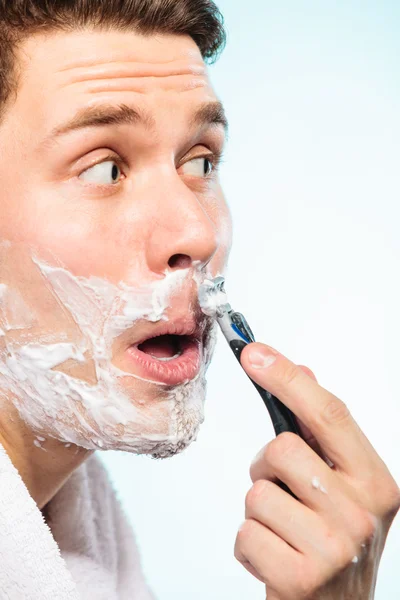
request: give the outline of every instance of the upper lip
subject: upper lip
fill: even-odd
[[[173,335],[190,337],[200,342],[202,340],[207,324],[207,320],[203,315],[197,319],[195,315],[178,316],[175,318],[169,318],[169,320],[156,323],[149,323],[149,327],[141,334],[140,338],[130,345],[137,346],[143,343],[147,340],[164,335]]]

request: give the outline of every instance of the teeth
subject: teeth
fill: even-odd
[[[179,352],[178,353],[171,357],[157,357],[153,355],[149,355],[156,359],[163,362],[167,362],[175,359],[179,357],[179,356],[183,353]]]

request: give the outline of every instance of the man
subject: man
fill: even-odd
[[[103,470],[93,454],[96,449],[119,449],[163,458],[181,452],[194,438],[203,419],[204,375],[212,353],[214,324],[199,311],[197,285],[224,270],[231,242],[230,216],[218,180],[218,164],[223,150],[226,118],[208,78],[205,61],[215,58],[225,39],[220,16],[211,0],[0,0],[1,179],[0,256],[0,427],[2,487],[1,497],[0,588],[5,598],[151,598],[141,572],[136,546]],[[280,398],[298,417],[305,439],[285,433],[266,445],[251,467],[253,485],[246,499],[246,519],[237,536],[235,555],[248,571],[265,584],[269,600],[348,598],[372,597],[384,542],[400,502],[399,488],[341,401],[319,386],[311,370],[298,366],[262,343],[248,346],[241,361],[250,376]],[[277,482],[284,481],[299,499],[288,495]]]

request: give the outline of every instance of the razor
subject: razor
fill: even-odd
[[[226,340],[239,363],[243,349],[249,344],[255,342],[255,337],[245,317],[239,312],[234,311],[228,301],[225,289],[225,281],[224,277],[219,276],[206,282],[206,286],[200,294],[200,303],[204,312],[215,317]],[[269,413],[276,436],[284,432],[291,432],[301,436],[300,430],[294,415],[280,400],[255,382],[248,376],[259,393]],[[281,482],[280,486],[293,496],[296,497],[285,484]]]

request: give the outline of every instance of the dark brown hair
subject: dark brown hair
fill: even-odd
[[[54,31],[71,31],[88,27],[97,27],[101,29],[133,30],[144,35],[160,33],[190,36],[198,46],[204,59],[208,62],[214,62],[225,45],[225,34],[222,15],[212,0],[0,0],[0,117],[11,95],[17,91],[18,81],[16,51],[20,43],[26,38],[36,33]]]

